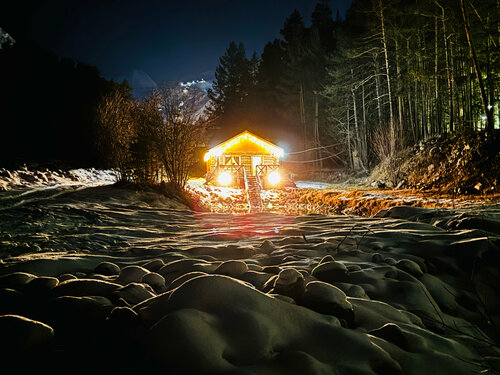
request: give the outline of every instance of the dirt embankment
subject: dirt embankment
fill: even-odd
[[[302,189],[295,189],[286,191],[271,191],[266,194],[263,200],[265,209],[275,212],[285,212],[291,214],[306,214],[310,213],[327,214],[340,214],[372,217],[380,211],[395,206],[406,206],[428,208],[461,208],[491,205],[498,201],[498,196],[485,199],[462,196],[439,195],[411,190],[338,190],[332,189],[324,190]]]
[[[498,193],[498,185],[500,181],[500,132],[487,135],[483,132],[462,132],[433,137],[421,142],[417,145],[402,151],[392,158],[384,160],[372,173],[371,178],[375,186],[381,186],[416,189],[420,191],[426,191],[456,195],[493,195]]]

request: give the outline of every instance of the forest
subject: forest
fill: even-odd
[[[209,117],[220,133],[227,135],[248,127],[288,142],[289,150],[314,150],[289,158],[304,161],[306,166],[324,167],[337,166],[367,171],[380,161],[408,146],[434,135],[456,132],[481,131],[490,133],[499,126],[498,108],[500,56],[500,3],[495,0],[474,1],[466,0],[427,0],[421,1],[399,0],[354,0],[343,21],[338,14],[334,18],[327,1],[320,1],[311,15],[311,26],[297,10],[287,17],[280,32],[281,37],[267,43],[260,58],[255,54],[248,58],[243,43],[232,42],[220,60],[213,89],[209,94],[211,101]]]

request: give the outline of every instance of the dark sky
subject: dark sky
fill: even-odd
[[[15,38],[21,36],[36,40],[44,47],[51,49],[61,56],[65,56],[97,66],[106,78],[121,79],[128,77],[134,69],[144,70],[157,82],[168,80],[187,80],[208,77],[218,64],[218,59],[224,52],[231,40],[244,42],[249,56],[254,50],[260,55],[266,42],[277,37],[285,19],[295,8],[301,13],[307,26],[310,22],[310,17],[317,0],[186,0],[182,1],[156,0],[131,1],[127,0],[76,0],[38,1],[12,0],[10,7],[0,6],[0,26]],[[352,0],[330,0],[330,5],[335,16],[337,9],[344,15]]]

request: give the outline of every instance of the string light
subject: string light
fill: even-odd
[[[249,141],[255,144],[264,149],[269,153],[277,157],[284,157],[284,151],[279,147],[273,145],[255,136],[247,131],[246,131],[216,147],[211,149],[206,153],[204,157],[204,161],[208,161],[211,156],[221,156],[225,151],[238,144],[244,141]]]

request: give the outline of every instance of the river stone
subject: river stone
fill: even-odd
[[[384,260],[385,264],[386,263],[393,266],[396,265],[397,261],[393,258],[390,257],[386,258]]]
[[[195,271],[196,272],[189,272],[182,275],[177,278],[170,283],[168,287],[169,290],[172,290],[180,286],[187,281],[193,278],[201,276],[205,276],[208,274],[207,273]]]
[[[165,277],[168,273],[185,273],[193,271],[193,266],[198,263],[204,262],[197,259],[178,259],[180,260],[175,260],[166,264],[156,272]]]
[[[350,297],[354,297],[358,298],[369,299],[364,288],[359,285],[353,285],[349,287],[346,294]]]
[[[0,288],[0,315],[7,314],[22,314],[24,312],[26,299],[24,297],[23,293],[17,290],[9,288]]]
[[[419,265],[415,262],[411,260],[407,259],[401,259],[394,265],[398,268],[412,275],[417,278],[419,278],[424,275]]]
[[[346,295],[342,290],[330,284],[320,281],[311,281],[305,287],[305,292],[302,299],[300,300],[300,304],[320,313],[325,314],[333,315],[340,319],[345,319],[348,323],[352,323],[354,318],[353,308]]]
[[[242,261],[238,260],[230,260],[222,263],[218,266],[214,273],[219,274],[225,275],[237,278],[243,274],[248,271],[248,267],[246,263]]]
[[[384,260],[381,254],[379,253],[374,253],[372,256],[371,261],[374,263],[382,263]]]
[[[134,326],[140,323],[140,319],[137,313],[132,309],[128,307],[115,307],[111,312],[107,320],[111,324],[113,328],[115,328],[119,330],[123,330],[123,326],[129,328],[129,327]]]
[[[317,266],[313,269],[311,275],[322,281],[329,282],[343,281],[346,277],[348,275],[348,271],[345,265],[341,263],[334,261],[327,261],[329,262],[322,263]]]
[[[282,269],[278,266],[265,266],[264,268],[263,266],[262,272],[264,272],[270,274],[275,274],[277,275],[281,270]]]
[[[154,259],[149,261],[142,266],[143,267],[148,270],[152,272],[156,272],[162,267],[165,265],[164,261],[161,259]]]
[[[134,282],[140,282],[144,276],[150,272],[146,269],[140,266],[133,265],[127,266],[121,269],[119,276],[114,282],[124,285]]]
[[[410,344],[407,338],[399,326],[393,323],[388,323],[383,326],[377,329],[367,332],[371,335],[381,338],[394,344],[405,351],[411,351],[415,348],[410,348]]]
[[[289,268],[281,271],[278,275],[274,282],[273,288],[270,293],[280,294],[286,296],[296,299],[301,298],[305,290],[305,284],[303,275],[294,268]]]
[[[59,283],[61,283],[68,280],[72,279],[76,279],[78,278],[74,275],[70,274],[63,274],[58,277]]]
[[[107,281],[91,279],[71,279],[61,283],[52,290],[55,297],[64,296],[95,296],[112,297],[115,290],[121,287],[121,285]]]
[[[331,255],[327,255],[325,256],[320,260],[319,264],[325,263],[328,262],[334,262],[335,260],[333,256]]]
[[[44,347],[52,341],[54,334],[53,328],[44,323],[21,316],[17,315],[2,315],[0,318],[0,330],[1,334],[0,347],[0,352],[2,356],[8,353],[19,354],[23,352],[29,351]]]
[[[272,276],[269,274],[262,272],[255,271],[250,270],[239,277],[239,279],[248,282],[258,289],[263,291],[264,286],[269,280]]]
[[[26,292],[32,294],[42,294],[46,293],[57,286],[59,284],[59,280],[54,277],[38,277],[31,280],[26,286]]]
[[[265,240],[259,247],[259,252],[263,253],[268,254],[275,250],[277,247],[269,240]]]
[[[10,288],[17,289],[25,285],[29,282],[36,277],[35,275],[23,272],[15,272],[0,277],[0,288]]]
[[[165,281],[164,277],[159,274],[154,272],[150,272],[149,274],[144,275],[141,281],[143,283],[145,283],[151,286],[154,290],[159,291],[165,288]]]
[[[117,265],[111,262],[102,262],[94,269],[94,273],[103,275],[107,276],[111,276],[120,274],[120,267]]]
[[[119,298],[123,298],[126,301],[131,305],[135,305],[145,300],[155,296],[155,294],[146,289],[143,284],[135,283],[130,283],[125,286],[118,289],[114,292]]]

